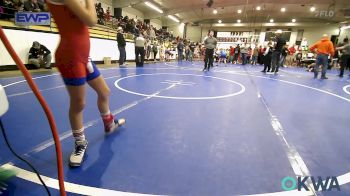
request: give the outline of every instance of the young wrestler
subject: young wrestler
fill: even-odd
[[[61,39],[55,54],[56,65],[61,73],[69,95],[70,99],[69,117],[71,126],[75,140],[75,148],[70,157],[70,166],[80,166],[83,160],[86,148],[88,143],[84,135],[83,116],[83,111],[85,103],[86,89],[85,83],[88,83],[96,92],[98,96],[97,104],[104,124],[106,135],[114,132],[118,126],[125,123],[125,119],[115,120],[110,111],[109,104],[109,98],[110,90],[107,85],[96,66],[89,60],[90,44],[90,39],[88,27],[94,26],[97,22],[97,18],[93,0],[87,0],[83,1],[75,0],[47,0],[48,6],[57,25]]]

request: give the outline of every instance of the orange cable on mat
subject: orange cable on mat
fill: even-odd
[[[34,93],[41,105],[46,115],[50,125],[55,144],[56,153],[57,161],[58,176],[60,191],[60,195],[62,196],[66,196],[66,194],[64,186],[64,177],[63,166],[62,153],[61,146],[57,129],[55,121],[52,113],[50,109],[39,90],[32,78],[31,75],[26,68],[14,50],[6,36],[1,26],[0,27],[0,38],[7,50],[27,81],[30,87]]]

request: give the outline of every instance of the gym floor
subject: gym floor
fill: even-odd
[[[109,136],[104,136],[103,127],[96,104],[96,94],[88,87],[86,106],[84,113],[84,123],[89,144],[86,159],[80,168],[68,168],[68,158],[74,147],[68,117],[69,102],[67,93],[59,73],[34,73],[33,77],[53,112],[58,126],[63,152],[66,187],[67,195],[139,195],[144,194],[163,195],[315,195],[310,191],[284,191],[281,186],[281,180],[287,176],[320,176],[324,178],[336,175],[341,189],[315,193],[318,195],[350,195],[350,148],[349,139],[350,77],[339,79],[336,71],[329,71],[327,80],[313,79],[313,74],[301,68],[281,68],[278,75],[261,73],[262,67],[249,65],[220,65],[207,72],[202,71],[202,62],[165,63],[147,64],[142,68],[104,68],[100,70],[111,90],[111,111],[118,117],[126,118],[126,125],[120,128],[118,132]],[[56,160],[52,135],[44,113],[27,84],[22,77],[0,78],[0,83],[4,86],[10,103],[10,109],[2,118],[9,139],[15,150],[33,164],[43,176],[53,195],[58,195]],[[32,171],[12,155],[4,143],[4,139],[0,136],[0,166],[17,170],[18,176],[9,180],[7,195],[45,195],[45,191]]]

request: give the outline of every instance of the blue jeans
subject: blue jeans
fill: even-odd
[[[318,69],[321,64],[322,66],[322,76],[324,77],[326,73],[328,66],[328,55],[326,54],[318,54],[316,58],[316,64],[314,68],[314,74],[316,78],[318,74]]]
[[[120,55],[119,58],[119,65],[123,65],[126,60],[126,54],[125,47],[118,47]]]
[[[254,65],[257,64],[258,56],[253,55],[252,58],[252,63],[250,64]]]
[[[247,62],[247,54],[245,53],[241,53],[242,63],[242,65],[245,65]]]
[[[178,61],[181,62],[182,62],[183,58],[183,51],[178,51]]]

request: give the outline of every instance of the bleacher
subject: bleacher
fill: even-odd
[[[4,20],[0,19],[0,25],[4,28],[29,30],[46,32],[50,32],[57,33],[58,31],[57,26],[53,18],[51,18],[51,22],[50,26],[20,26],[16,25],[14,21],[10,20]],[[100,38],[105,39],[116,40],[116,36],[117,32],[116,30],[110,27],[102,25],[96,25],[96,26],[89,28],[90,36],[94,38]],[[125,39],[132,42],[133,40],[133,35],[131,34],[125,34]]]

